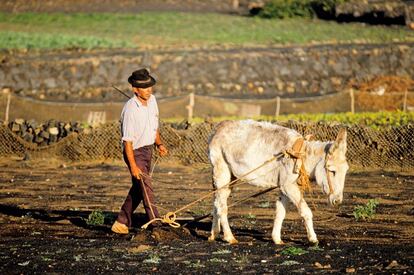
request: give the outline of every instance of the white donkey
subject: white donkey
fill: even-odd
[[[232,176],[239,179],[248,174],[245,178],[250,184],[260,187],[268,187],[279,186],[281,193],[276,203],[276,213],[272,235],[273,241],[277,244],[283,244],[281,237],[281,228],[285,216],[288,199],[296,206],[305,223],[308,240],[315,245],[318,241],[313,228],[312,213],[304,199],[297,181],[299,176],[295,171],[295,160],[287,157],[280,157],[266,164],[252,173],[247,174],[273,157],[291,148],[301,135],[294,130],[269,123],[249,120],[246,121],[225,121],[218,124],[215,131],[209,142],[209,157],[213,167],[213,173],[214,187],[218,190],[215,194],[211,234],[208,240],[213,241],[220,232],[220,224],[224,234],[224,240],[232,244],[237,243],[231,231],[228,221],[228,213],[227,200],[231,192],[229,185]],[[334,142],[304,141],[303,145],[305,149],[303,161],[305,169],[311,180],[316,178],[316,182],[328,196],[331,205],[341,204],[343,197],[343,191],[346,173],[349,167],[346,160],[346,131],[342,129]]]

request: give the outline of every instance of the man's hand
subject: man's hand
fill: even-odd
[[[142,172],[141,171],[138,167],[139,166],[133,165],[132,165],[130,170],[131,176],[139,180],[140,180],[142,176]]]
[[[166,147],[162,144],[158,146],[159,155],[162,157],[167,155],[168,153],[168,151]]]

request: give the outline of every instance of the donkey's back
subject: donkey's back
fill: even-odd
[[[300,137],[300,134],[291,129],[277,125],[265,122],[258,122],[249,120],[243,121],[224,121],[217,125],[216,130],[210,139],[209,146],[209,157],[214,169],[214,177],[228,177],[226,169],[233,175],[238,178],[270,159],[275,155],[286,150],[287,148],[291,148],[296,139]],[[214,182],[219,189],[222,181],[224,185],[225,179]],[[257,180],[249,183],[257,185],[267,185],[261,183]],[[269,178],[261,178],[261,179],[269,184]],[[258,175],[253,174],[249,177],[251,179]],[[220,173],[225,173],[225,175],[221,176]]]

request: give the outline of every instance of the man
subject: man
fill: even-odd
[[[128,234],[132,221],[132,213],[137,208],[141,201],[143,201],[145,211],[148,219],[158,218],[159,214],[155,205],[153,189],[150,176],[150,170],[153,146],[155,145],[159,151],[160,156],[165,156],[168,152],[161,140],[159,130],[159,116],[157,103],[155,98],[152,94],[152,88],[156,82],[146,69],[140,69],[132,73],[128,80],[131,85],[134,96],[129,100],[125,104],[121,114],[121,130],[123,146],[123,153],[124,159],[129,169],[132,179],[132,185],[119,213],[117,218],[112,227],[112,231],[119,234]]]

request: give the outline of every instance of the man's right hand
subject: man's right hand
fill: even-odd
[[[140,169],[135,165],[133,165],[130,170],[131,176],[139,180],[141,179],[142,175],[142,173]]]

